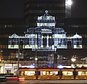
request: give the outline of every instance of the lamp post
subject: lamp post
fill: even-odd
[[[75,63],[77,59],[76,60],[76,56],[73,56],[71,59],[72,65],[73,63],[73,68],[77,67],[76,66]]]
[[[20,60],[20,56],[23,54],[21,52],[23,48],[23,41],[20,41],[19,43],[18,54],[18,67],[17,74],[19,78],[19,68]]]
[[[56,48],[55,46],[54,58],[54,68],[58,67],[57,66],[57,57]]]
[[[35,52],[35,67],[38,68],[38,60],[37,53],[37,49]]]
[[[17,62],[18,66],[17,70],[18,68],[17,73],[18,78],[19,76],[19,64],[20,58],[19,60],[20,53],[20,49],[18,49],[18,64]]]
[[[75,56],[74,58],[73,56],[71,59],[72,62],[75,62],[76,60]]]

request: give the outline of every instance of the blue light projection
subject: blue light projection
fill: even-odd
[[[46,10],[44,15],[42,16],[38,16],[37,21],[37,27],[31,28],[27,28],[27,30],[24,36],[19,36],[16,34],[11,34],[13,35],[9,36],[8,41],[8,49],[18,49],[19,47],[19,43],[22,42],[23,48],[24,49],[40,50],[43,51],[41,50],[55,51],[55,47],[57,49],[68,49],[66,48],[70,47],[74,49],[81,49],[82,47],[82,36],[78,35],[77,33],[73,36],[67,36],[66,33],[63,28],[56,28],[55,26],[56,24],[55,17],[48,14],[48,11]]]

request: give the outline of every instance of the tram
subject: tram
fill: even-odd
[[[20,68],[19,71],[19,78],[23,78],[27,80],[30,79],[36,79],[36,69],[31,68],[33,69],[29,68]]]
[[[43,69],[38,69],[38,70],[40,74],[39,73],[38,79],[60,79],[60,76],[59,78],[58,73],[59,69],[53,68],[47,68]]]
[[[87,68],[64,68],[60,69],[56,68],[19,68],[19,78],[24,78],[25,80],[34,79],[38,79],[38,80],[42,79],[51,80],[49,79],[58,80],[59,79],[64,80],[64,79],[68,80],[73,79],[78,79],[76,80],[81,79],[87,79]]]
[[[78,68],[80,69],[76,69],[76,70],[78,73],[77,77],[75,78],[78,79],[87,79],[87,68]]]

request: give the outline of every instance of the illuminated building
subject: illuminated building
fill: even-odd
[[[23,49],[41,50],[47,50],[51,51],[50,50],[54,51],[56,49],[68,49],[66,48],[70,47],[74,49],[81,49],[82,47],[82,36],[81,36],[76,33],[75,35],[71,36],[67,36],[67,35],[63,28],[56,28],[55,26],[56,24],[55,17],[48,14],[48,11],[46,10],[44,15],[43,16],[39,16],[37,19],[37,27],[27,28],[27,30],[24,36],[19,36],[16,34],[11,34],[13,35],[9,36],[9,40],[8,47],[10,49],[17,49],[19,48],[19,44],[23,45]]]

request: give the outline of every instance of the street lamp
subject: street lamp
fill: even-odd
[[[71,59],[72,65],[71,65],[74,69],[76,66],[76,64],[75,64],[77,60],[76,56],[73,56]]]
[[[35,57],[35,61],[39,60],[37,59],[39,58]]]
[[[71,60],[73,62],[75,62],[76,61],[76,57],[72,57]]]

